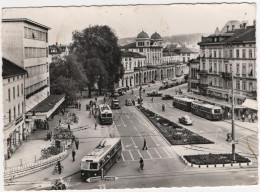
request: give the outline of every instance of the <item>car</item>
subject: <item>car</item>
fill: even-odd
[[[119,100],[114,98],[112,101],[111,106],[112,109],[120,109],[121,107],[120,108],[120,104]]]
[[[152,80],[151,83],[155,84],[156,83],[155,80]]]
[[[114,92],[112,93],[111,93],[110,97],[119,97],[120,96],[119,93],[115,92]]]
[[[186,125],[192,125],[193,124],[193,120],[187,115],[185,115],[179,118],[179,122]]]
[[[152,92],[148,93],[147,94],[148,97],[160,97],[163,95],[157,91],[153,90]]]
[[[173,98],[173,96],[169,95],[164,95],[162,98],[162,100],[172,100]]]
[[[130,99],[126,99],[125,104],[127,106],[132,106],[133,104],[132,100]]]

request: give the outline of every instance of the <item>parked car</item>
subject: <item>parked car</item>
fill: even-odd
[[[130,99],[126,99],[125,104],[127,106],[132,106],[133,104],[132,100]]]
[[[151,83],[155,84],[156,83],[155,80],[152,80]]]
[[[173,98],[173,96],[169,95],[164,95],[162,98],[162,100],[172,100]]]
[[[152,92],[148,93],[147,94],[148,97],[160,97],[163,95],[157,91],[153,90]]]
[[[179,118],[179,122],[186,125],[192,125],[193,124],[193,120],[187,115],[185,115]]]

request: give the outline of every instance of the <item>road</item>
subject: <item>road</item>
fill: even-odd
[[[210,186],[247,185],[257,184],[257,165],[251,150],[257,154],[257,134],[251,131],[237,127],[236,135],[240,142],[236,146],[238,153],[253,160],[253,166],[246,168],[230,168],[200,169],[186,166],[174,150],[154,128],[134,106],[124,106],[125,99],[130,98],[137,98],[139,91],[135,90],[134,94],[128,93],[120,98],[122,108],[118,110],[113,110],[115,115],[115,121],[119,134],[122,139],[123,149],[121,161],[114,165],[106,175],[117,176],[118,181],[100,181],[96,183],[81,183],[79,174],[73,175],[71,179],[71,189],[96,189],[101,187],[110,188],[162,187],[201,186]],[[183,126],[218,144],[222,145],[227,151],[231,150],[231,145],[225,142],[226,134],[232,128],[225,126],[228,124],[221,122],[212,122],[193,115],[184,111],[173,108],[170,101],[164,101],[160,98],[155,98],[152,104],[150,98],[145,96],[144,99],[144,106],[165,117],[177,122],[178,117],[188,113],[196,123],[191,126]],[[177,87],[161,91],[165,94],[172,94],[181,87],[182,91],[186,90],[187,84]],[[140,157],[143,157],[145,165],[144,168],[144,174],[142,175],[137,171]],[[158,88],[161,84],[156,84],[145,88],[147,92]],[[144,138],[147,142],[148,150],[142,150]],[[161,111],[161,106],[164,102],[167,105],[165,113]]]

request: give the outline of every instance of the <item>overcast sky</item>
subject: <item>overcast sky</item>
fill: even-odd
[[[251,25],[256,16],[255,4],[199,4],[193,5],[191,4],[185,5],[180,4],[176,5],[147,5],[125,6],[82,7],[54,7],[32,8],[10,8],[1,10],[3,18],[27,18],[48,26],[52,28],[49,32],[49,44],[52,44],[56,42],[64,44],[70,44],[73,30],[81,30],[91,25],[108,25],[115,30],[116,34],[119,38],[130,37],[135,37],[140,31],[144,30],[150,36],[155,32],[157,32],[163,36],[192,33],[213,33],[217,26],[221,29],[228,20],[248,20]]]

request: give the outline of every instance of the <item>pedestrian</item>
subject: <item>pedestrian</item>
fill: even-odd
[[[61,117],[59,120],[59,126],[61,123]]]
[[[68,128],[70,131],[70,124],[68,124]]]
[[[146,142],[146,139],[144,139],[144,144],[142,150],[146,149],[147,151],[148,149]]]
[[[60,175],[61,173],[61,164],[59,160],[58,160],[56,166],[58,167],[58,171]]]
[[[251,122],[251,114],[249,112],[248,117],[248,121]]]
[[[97,127],[97,121],[95,119],[95,131]]]
[[[228,110],[228,114],[227,112],[228,119],[231,119],[231,115],[229,111]]]
[[[252,121],[254,124],[255,120],[255,116],[256,115],[252,114]]]
[[[153,98],[152,96],[151,101],[153,104]]]
[[[77,139],[76,138],[75,143],[77,149],[78,151],[79,145],[79,140]]]
[[[74,149],[72,151],[72,155],[73,161],[72,159],[73,163],[75,161],[75,157],[76,153]]]
[[[242,116],[242,120],[244,123],[245,120],[245,116],[243,112]]]
[[[72,144],[75,140],[75,137],[76,136],[72,135]]]

